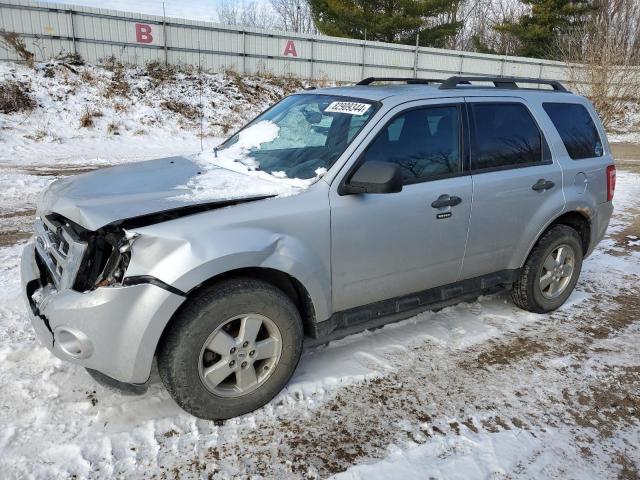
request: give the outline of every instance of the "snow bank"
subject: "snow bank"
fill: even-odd
[[[35,70],[12,62],[0,62],[0,82],[8,80],[21,83],[38,106],[32,111],[0,115],[0,164],[82,163],[95,162],[101,164],[119,162],[127,151],[133,159],[148,159],[159,156],[192,154],[201,150],[200,134],[202,129],[204,148],[210,149],[225,137],[280,99],[303,88],[302,82],[291,79],[243,77],[233,74],[199,73],[187,70],[171,72],[161,79],[154,78],[147,69],[120,66],[105,68],[88,65],[68,68],[61,64],[37,64]],[[81,127],[80,119],[84,114],[92,117],[92,127]]]

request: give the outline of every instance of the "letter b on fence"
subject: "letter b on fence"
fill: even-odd
[[[148,44],[153,42],[153,37],[151,31],[151,25],[145,24],[135,23],[136,43],[141,43]]]

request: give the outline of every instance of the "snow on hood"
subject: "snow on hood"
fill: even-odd
[[[201,173],[191,179],[187,185],[179,188],[186,189],[188,193],[183,193],[176,198],[186,201],[193,202],[227,199],[232,192],[231,198],[235,198],[240,189],[244,196],[259,196],[263,195],[284,196],[294,195],[306,189],[326,173],[326,169],[316,169],[316,177],[309,179],[287,178],[284,172],[276,172],[272,174],[259,170],[259,163],[249,155],[252,149],[259,149],[263,144],[271,142],[278,138],[280,129],[275,123],[265,120],[257,123],[241,131],[238,136],[238,140],[232,145],[216,152],[203,152],[190,158],[202,168]]]
[[[277,172],[272,175],[257,169],[257,162],[249,156],[250,150],[276,138],[279,130],[276,124],[264,121],[252,126],[241,132],[237,143],[216,153],[209,152],[187,157],[175,157],[125,164],[54,181],[42,194],[38,207],[37,216],[55,212],[91,230],[95,230],[109,223],[159,212],[183,208],[195,205],[240,200],[250,200],[270,196],[289,196],[302,192],[324,174],[324,169],[319,169],[315,178],[303,180],[299,179],[289,179]]]

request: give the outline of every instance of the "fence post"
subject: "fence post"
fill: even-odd
[[[310,74],[310,80],[314,80],[314,51],[315,41],[314,39],[310,39],[311,45],[311,55]]]
[[[163,8],[163,32],[164,54],[164,61],[165,67],[168,63],[168,59],[167,40],[166,19],[165,3],[163,2],[162,6]]]
[[[69,12],[70,20],[70,27],[72,40],[72,44],[73,54],[77,54],[76,41],[75,34],[74,21],[73,10],[70,9],[68,12]]]
[[[242,34],[242,74],[246,76],[246,33],[243,29]]]
[[[365,55],[366,45],[367,35],[367,31],[365,28],[364,42],[363,40],[362,49],[362,60],[361,75],[361,79],[365,79]]]
[[[504,56],[502,59],[501,57],[500,74],[501,77],[504,76],[504,71],[505,61]]]
[[[543,67],[543,65],[545,64],[541,63],[539,65],[539,77],[537,78],[542,79]]]
[[[460,57],[459,69],[458,70],[459,75],[462,75],[463,73],[463,69],[464,55],[461,54]]]
[[[416,45],[414,59],[414,78],[418,79],[417,78],[418,65],[419,47],[419,33],[417,33],[416,36]]]

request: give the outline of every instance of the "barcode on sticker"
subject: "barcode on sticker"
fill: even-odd
[[[332,102],[325,110],[325,112],[334,113],[343,113],[347,114],[360,116],[366,113],[370,107],[370,104],[353,102]]]

